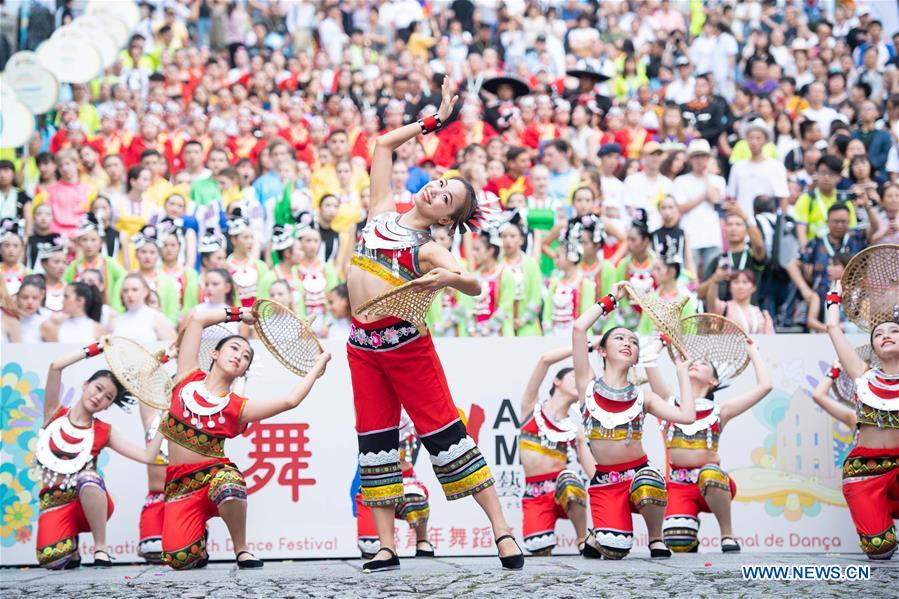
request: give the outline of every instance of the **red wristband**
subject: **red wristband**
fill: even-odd
[[[425,134],[430,133],[437,130],[441,127],[441,122],[439,117],[435,114],[424,118],[418,121],[421,128],[422,133]]]
[[[90,345],[83,348],[84,353],[86,358],[94,357],[98,355],[103,351],[98,342],[94,342],[94,343]]]
[[[826,294],[825,298],[827,307],[836,304],[841,304],[842,302],[841,296],[833,291],[831,291]]]
[[[241,308],[233,307],[225,308],[226,318],[226,322],[237,322],[241,320]]]
[[[835,367],[831,367],[827,373],[826,376],[834,380],[835,380],[839,377],[841,373],[840,369]]]
[[[611,294],[609,294],[599,299],[597,303],[603,308],[604,314],[608,314],[616,308],[617,302],[616,298]]]

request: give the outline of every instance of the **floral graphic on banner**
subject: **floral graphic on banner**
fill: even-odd
[[[42,378],[35,372],[24,372],[22,366],[16,362],[4,364],[0,378],[0,450],[3,464],[0,468],[0,546],[8,547],[18,543],[27,543],[31,541],[39,512],[38,503],[39,481],[31,467],[44,412],[44,384]],[[69,406],[75,399],[76,388],[62,386],[60,401],[62,406]]]
[[[810,395],[829,365],[821,361],[818,365],[821,373],[818,378],[809,375],[798,386],[795,380],[781,380],[772,392],[751,411],[771,432],[763,439],[762,446],[754,449],[751,454],[753,466],[732,471],[738,490],[736,500],[748,502],[764,502],[766,513],[776,517],[782,516],[789,521],[797,521],[804,517],[813,517],[819,515],[822,504],[846,507],[841,488],[841,470],[843,460],[853,444],[853,432],[833,419],[813,402]],[[832,459],[821,461],[821,445],[830,446]],[[784,390],[793,387],[792,393]]]
[[[0,545],[7,546],[30,541],[37,515],[38,483],[31,475],[30,466],[32,462],[43,410],[44,390],[39,376],[32,372],[23,373],[22,368],[18,363],[10,363],[3,366],[0,393],[0,429],[2,433],[2,445],[3,463],[0,467]]]

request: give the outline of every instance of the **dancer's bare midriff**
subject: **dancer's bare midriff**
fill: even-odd
[[[522,467],[526,476],[530,477],[553,473],[567,468],[567,462],[556,458],[533,451],[522,449],[519,454]]]
[[[858,446],[874,449],[899,449],[899,429],[890,429],[882,428],[872,425],[863,424],[859,426]]]
[[[589,446],[594,459],[598,465],[610,466],[633,461],[645,456],[646,454],[641,442],[632,440],[629,444],[622,440],[611,440],[589,439]]]
[[[720,457],[717,452],[706,449],[669,448],[669,461],[671,464],[686,468],[697,468],[709,464],[720,464]]]

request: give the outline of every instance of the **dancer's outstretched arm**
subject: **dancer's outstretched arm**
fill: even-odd
[[[646,407],[646,411],[663,420],[674,423],[689,424],[695,422],[695,400],[689,378],[689,363],[678,353],[675,361],[679,384],[680,396],[678,405],[672,405],[652,391],[644,393]]]
[[[539,399],[539,388],[546,376],[550,366],[572,355],[572,349],[569,347],[564,347],[551,350],[540,357],[531,375],[521,399],[520,416],[522,419],[532,412]]]
[[[768,371],[758,351],[757,345],[751,337],[747,339],[749,356],[756,374],[757,383],[755,388],[737,397],[722,404],[720,414],[720,418],[722,426],[730,419],[735,417],[750,409],[767,395],[773,387]]]
[[[860,377],[867,369],[865,362],[859,357],[840,326],[840,315],[841,303],[828,301],[826,320],[827,331],[839,359],[843,367],[852,379]],[[836,281],[831,292],[827,294],[829,300],[838,298],[832,297],[832,293],[839,297],[842,293],[841,281]]]
[[[314,384],[323,372],[331,357],[330,352],[323,352],[317,359],[315,364],[308,374],[287,394],[281,398],[270,400],[255,400],[247,401],[240,418],[240,426],[268,418],[297,407],[305,398],[311,390]]]
[[[829,392],[840,373],[840,361],[835,361],[827,375],[823,377],[812,393],[812,397],[816,404],[835,419],[843,423],[852,430],[857,426],[857,416],[854,410],[842,403],[833,399],[829,396]]]
[[[155,464],[163,439],[162,433],[157,432],[152,441],[145,447],[140,446],[130,441],[123,435],[114,428],[111,431],[109,439],[109,447],[114,451],[132,460],[145,464]]]
[[[590,381],[595,377],[589,362],[589,356],[588,333],[599,318],[611,311],[624,295],[624,281],[614,284],[609,295],[599,299],[597,303],[585,310],[583,314],[577,318],[573,326],[572,338],[574,371],[579,395],[584,393]]]
[[[641,364],[637,364],[638,367],[642,365],[652,391],[662,398],[667,400],[672,394],[670,389],[665,381],[657,363],[662,351],[665,347],[660,334],[657,338],[652,336],[648,342],[641,343],[640,352],[640,358]]]
[[[578,432],[576,441],[577,443],[576,449],[578,461],[588,478],[592,478],[594,476],[596,468],[596,463],[582,428]]]
[[[369,216],[373,217],[382,212],[395,210],[395,203],[390,186],[393,164],[393,153],[399,146],[422,133],[422,129],[417,121],[388,132],[376,138],[373,151],[370,171],[371,175]],[[449,118],[458,99],[458,95],[452,95],[450,76],[445,76],[441,90],[442,99],[436,115],[444,125]]]
[[[462,269],[455,257],[445,248],[435,243],[427,243],[421,248],[420,260],[433,266],[425,276],[414,280],[413,284],[422,289],[429,290],[437,290],[449,287],[456,289],[470,296],[478,296],[481,292],[480,283],[475,275]]]

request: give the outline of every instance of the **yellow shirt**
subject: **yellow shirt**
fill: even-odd
[[[733,146],[729,162],[734,164],[740,161],[751,159],[751,151],[746,140],[741,139]],[[762,153],[764,157],[769,159],[778,160],[777,149],[775,145],[769,142],[764,145],[762,149]]]
[[[824,196],[817,188],[813,194],[804,193],[798,199],[794,207],[794,216],[797,222],[807,225],[807,240],[824,237],[828,234],[827,223],[827,212],[837,200],[837,193],[835,189],[831,196]],[[850,228],[857,226],[857,221],[854,207],[851,202],[845,202],[850,214]]]
[[[329,164],[320,167],[313,172],[310,184],[314,209],[318,210],[318,206],[323,195],[330,193],[340,196],[340,185],[336,173],[335,165]],[[361,195],[361,190],[370,185],[370,177],[365,171],[354,164],[352,168],[351,184],[352,190]]]
[[[165,201],[172,192],[175,191],[175,187],[167,180],[160,177],[151,184],[144,196],[148,200],[156,206],[161,207],[164,205]]]

